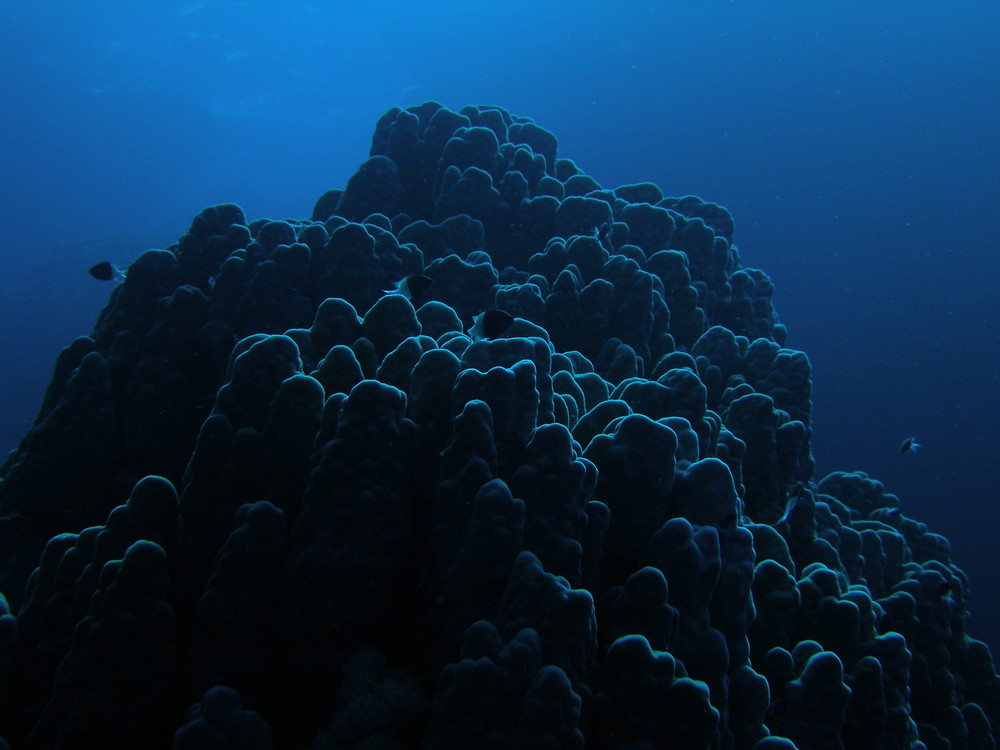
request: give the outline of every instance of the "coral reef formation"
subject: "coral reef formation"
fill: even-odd
[[[766,273],[742,265],[729,212],[695,197],[669,198],[650,183],[606,189],[558,152],[553,134],[498,107],[447,108],[430,103],[386,112],[375,128],[370,156],[344,188],[323,194],[308,220],[248,220],[236,204],[205,208],[175,245],[138,256],[89,335],[62,350],[35,425],[0,469],[0,732],[13,748],[776,748],[992,748],[1000,734],[1000,684],[988,648],[966,632],[968,581],[950,559],[948,541],[905,515],[897,498],[863,473],[836,473],[816,482],[811,451],[811,365],[805,353],[787,349]],[[494,339],[468,335],[477,314],[504,310],[514,321]],[[417,274],[429,278],[411,295],[385,291]]]

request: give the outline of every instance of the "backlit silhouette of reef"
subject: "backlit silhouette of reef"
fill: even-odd
[[[968,636],[968,579],[950,560],[949,542],[905,514],[898,499],[865,474],[839,472],[817,480],[811,453],[811,365],[805,353],[787,349],[766,273],[742,265],[729,212],[695,197],[668,198],[651,182],[606,189],[558,152],[555,135],[498,107],[467,107],[458,112],[430,103],[387,112],[376,125],[370,157],[345,186],[321,195],[309,220],[248,220],[236,204],[207,207],[175,245],[138,256],[92,330],[62,350],[35,425],[0,470],[0,732],[12,748],[426,748],[430,750],[485,748],[993,748],[1000,733],[1000,685],[988,647]],[[469,336],[476,315],[495,308],[509,313],[514,322],[494,339]],[[431,279],[413,298],[387,291],[414,274]]]

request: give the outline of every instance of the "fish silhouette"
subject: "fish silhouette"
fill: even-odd
[[[501,310],[491,309],[484,312],[474,318],[473,326],[469,331],[470,336],[475,340],[483,339],[492,340],[503,334],[512,324],[514,320],[513,316]]]
[[[422,274],[414,274],[405,277],[392,288],[383,291],[387,294],[399,294],[411,300],[415,298],[423,297],[432,285],[434,281],[429,277]]]
[[[91,276],[100,281],[125,280],[125,273],[114,265],[109,261],[102,261],[92,266],[88,271]]]

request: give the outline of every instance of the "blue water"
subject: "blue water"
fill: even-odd
[[[322,191],[343,186],[367,154],[374,123],[386,109],[434,99],[455,110],[468,103],[495,103],[535,121],[558,136],[560,151],[606,186],[650,180],[672,195],[696,194],[732,210],[743,264],[764,269],[776,283],[775,304],[790,332],[787,345],[808,352],[814,370],[814,448],[818,478],[835,469],[866,471],[901,498],[904,512],[952,539],[954,560],[970,574],[972,586],[971,634],[1000,648],[1000,580],[994,574],[1000,537],[996,468],[1000,463],[996,426],[1000,423],[1000,328],[996,304],[1000,137],[1000,2],[383,3],[219,2],[70,3],[46,1],[0,7],[0,332],[0,451],[11,450],[30,427],[60,348],[90,330],[111,289],[86,275],[90,264],[107,258],[124,267],[145,248],[169,245],[203,206],[236,201],[250,218],[307,217]],[[901,459],[898,446],[912,434],[924,450]]]

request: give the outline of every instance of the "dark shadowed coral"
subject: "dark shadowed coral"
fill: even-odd
[[[89,335],[71,343],[58,358],[35,425],[0,469],[0,729],[12,747],[479,748],[993,748],[1000,737],[1000,682],[988,647],[968,636],[969,582],[953,561],[948,540],[904,514],[901,501],[863,473],[812,476],[812,366],[806,354],[786,348],[767,274],[742,265],[731,214],[694,196],[668,197],[649,182],[606,189],[558,152],[557,138],[530,120],[492,106],[450,109],[431,103],[387,112],[376,125],[369,156],[345,187],[321,195],[309,220],[248,220],[233,203],[205,208],[175,245],[138,256]],[[498,309],[514,321],[484,336],[473,320]],[[431,279],[421,297],[392,293],[415,274]]]
[[[172,750],[220,750],[224,748],[239,747],[248,750],[271,750],[272,746],[270,729],[265,721],[255,712],[242,709],[239,693],[229,688],[217,686],[207,690],[200,702],[193,705],[189,710],[184,723],[174,734]]]

